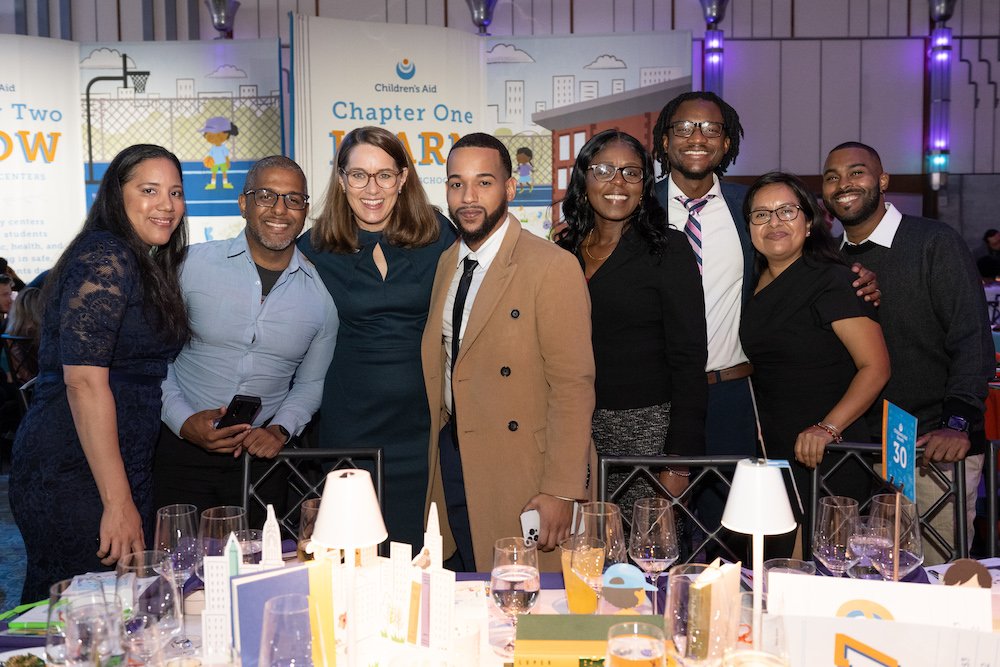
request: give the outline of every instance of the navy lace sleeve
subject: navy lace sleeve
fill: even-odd
[[[129,249],[119,240],[110,235],[101,235],[79,250],[78,260],[67,266],[61,280],[60,315],[60,359],[62,364],[111,367],[123,321],[137,281],[137,267]]]

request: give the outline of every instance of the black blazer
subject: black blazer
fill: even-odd
[[[609,409],[639,408],[671,402],[670,429],[664,452],[685,455],[703,455],[707,389],[705,367],[707,359],[706,326],[703,290],[694,254],[685,235],[675,230],[668,230],[668,244],[662,256],[651,255],[646,244],[631,227],[625,233],[613,253],[593,275],[588,284],[592,302],[593,342],[596,366],[597,407]]]

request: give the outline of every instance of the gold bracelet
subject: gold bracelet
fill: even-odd
[[[840,443],[843,439],[839,432],[837,428],[827,423],[820,421],[815,424],[815,426],[827,432],[833,439],[833,443]]]
[[[689,471],[684,472],[677,470],[675,470],[669,467],[665,467],[665,469],[669,475],[673,475],[686,478],[691,476],[691,472]]]

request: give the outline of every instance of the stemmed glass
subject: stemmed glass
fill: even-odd
[[[191,577],[200,562],[198,535],[196,531],[197,507],[191,504],[173,504],[160,508],[157,512],[153,548],[165,553],[170,564],[176,586],[182,598],[185,584]],[[186,637],[183,632],[171,641],[176,648],[184,650],[198,647],[199,642]]]
[[[248,529],[246,513],[242,507],[236,506],[220,506],[207,509],[202,512],[198,532],[198,557],[196,569],[197,575],[204,581],[204,568],[203,557],[208,556],[219,556],[224,554],[227,543],[231,534]]]
[[[120,559],[116,567],[116,596],[125,606],[124,637],[130,654],[136,656],[143,662],[148,662],[169,644],[176,654],[183,654],[193,647],[180,636],[183,626],[183,615],[181,597],[169,556],[163,551],[147,550],[128,553]]]
[[[501,655],[508,658],[513,656],[518,614],[528,613],[537,601],[540,588],[540,579],[538,567],[537,552],[534,542],[525,540],[521,537],[498,539],[494,546],[494,559],[490,587],[493,599],[498,608],[513,621],[510,639],[502,649]]]
[[[854,532],[860,509],[856,500],[843,496],[827,496],[820,499],[813,534],[813,555],[835,576],[840,577],[861,558],[850,549],[850,537]]]
[[[607,502],[588,502],[581,505],[579,533],[578,534],[599,539],[605,543],[605,569],[614,564],[627,562],[627,544],[624,538],[620,509],[616,504]]]
[[[881,579],[881,575],[874,564],[874,559],[887,548],[892,548],[892,537],[890,528],[885,520],[871,516],[862,516],[856,521],[854,533],[850,536],[849,546],[851,550],[858,558],[858,562],[849,569],[847,573],[851,578],[866,579]]]
[[[884,521],[882,546],[871,558],[875,567],[885,580],[897,580],[902,579],[922,564],[924,559],[917,508],[913,501],[900,494],[881,494],[873,498],[870,510],[870,517]],[[898,558],[896,558],[894,542],[898,536]]]
[[[652,613],[657,615],[658,580],[661,574],[665,571],[678,559],[679,555],[675,526],[671,503],[665,498],[651,497],[639,499],[635,502],[628,551],[633,561],[648,575],[655,590],[652,597]]]

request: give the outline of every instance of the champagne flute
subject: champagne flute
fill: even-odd
[[[245,510],[239,506],[219,506],[204,510],[201,515],[198,533],[198,558],[196,570],[198,576],[204,581],[204,568],[203,557],[208,556],[219,556],[224,554],[227,543],[231,534],[248,528]]]
[[[820,499],[813,534],[813,555],[835,576],[840,577],[861,558],[850,550],[849,540],[854,531],[859,514],[857,500],[843,496],[827,496]]]
[[[870,510],[870,517],[884,521],[882,546],[871,559],[874,565],[885,580],[897,580],[902,579],[922,564],[924,559],[920,532],[919,515],[915,503],[901,494],[883,494],[874,496]],[[898,543],[898,558],[895,550]]]
[[[665,498],[651,497],[637,500],[634,504],[632,526],[628,548],[629,554],[634,562],[647,574],[655,590],[652,596],[652,613],[657,615],[658,580],[661,574],[665,571],[678,559],[679,555],[675,526],[671,503]]]
[[[518,614],[529,612],[536,602],[539,594],[540,584],[536,545],[519,537],[497,539],[494,548],[494,559],[490,587],[493,600],[497,607],[512,620],[512,630],[510,639],[502,649],[501,656],[509,658],[513,656]]]

